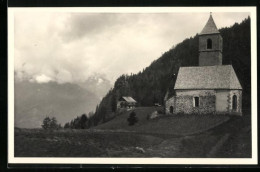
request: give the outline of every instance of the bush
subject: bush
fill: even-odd
[[[43,121],[42,128],[46,130],[49,129],[60,129],[61,127],[61,125],[56,123],[58,122],[57,121],[55,117],[51,118],[50,117],[46,117]]]
[[[133,112],[131,112],[127,120],[128,121],[128,125],[131,126],[135,124],[137,121],[138,123],[138,117],[137,119],[136,114],[133,110]]]

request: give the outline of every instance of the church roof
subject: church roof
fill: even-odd
[[[175,85],[174,89],[242,89],[242,88],[237,77],[232,65],[219,65],[215,66],[209,66],[187,67],[180,67]]]
[[[215,23],[212,17],[212,16],[211,14],[206,24],[200,34],[200,35],[207,34],[211,34],[220,33],[217,28]]]

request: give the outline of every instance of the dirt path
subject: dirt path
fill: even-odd
[[[222,137],[221,138],[215,145],[215,146],[212,147],[210,151],[206,156],[206,157],[211,158],[215,156],[215,155],[219,150],[220,149],[222,148],[224,144],[228,139],[230,135],[228,132],[227,134],[226,134]]]
[[[224,127],[220,125],[212,130],[212,135],[222,135],[221,139],[220,139],[212,149],[207,156],[209,157],[226,158],[242,158],[251,157],[251,126],[250,119],[251,119],[249,115],[241,117],[234,117],[229,121],[226,123]]]

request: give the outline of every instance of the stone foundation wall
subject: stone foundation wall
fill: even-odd
[[[214,113],[215,111],[215,91],[213,90],[189,90],[185,91],[183,90],[179,90],[175,92],[177,95],[169,99],[165,102],[165,110],[166,114],[171,114],[170,109],[171,105],[173,108],[173,112],[172,114],[184,113],[185,114],[203,114]],[[199,107],[194,107],[194,99],[195,95],[199,97]]]
[[[215,96],[200,96],[199,99],[199,107],[194,107],[194,97],[192,96],[176,96],[175,99],[175,104],[174,113],[195,114],[203,114],[214,113],[215,111]]]
[[[189,114],[203,114],[216,113],[220,113],[220,112],[216,112],[216,90],[176,90],[176,95],[165,101],[165,110],[166,114],[176,114],[180,113]],[[221,112],[227,114],[226,113],[238,115],[242,115],[242,91],[240,90],[230,90],[228,91],[227,92],[227,109],[225,112]],[[232,109],[232,99],[233,95],[237,95],[237,109],[236,111]],[[195,97],[198,96],[199,98],[199,107],[194,107],[194,97]],[[173,108],[173,113],[170,112],[170,107],[172,106]]]

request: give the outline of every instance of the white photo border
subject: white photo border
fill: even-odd
[[[258,164],[258,150],[257,143],[258,139],[257,134],[257,38],[256,34],[257,32],[256,7],[243,7],[170,7],[72,7],[59,7],[48,7],[38,8],[32,7],[28,8],[18,7],[9,7],[8,10],[8,163],[25,164],[187,164],[191,165],[194,164],[217,165],[238,165]],[[181,13],[213,12],[250,12],[251,24],[251,98],[251,113],[252,141],[252,158],[79,158],[75,157],[71,158],[51,158],[33,157],[29,158],[25,157],[15,157],[14,154],[14,12],[24,12],[22,11],[39,12],[74,12],[97,13],[103,12],[108,13]]]

